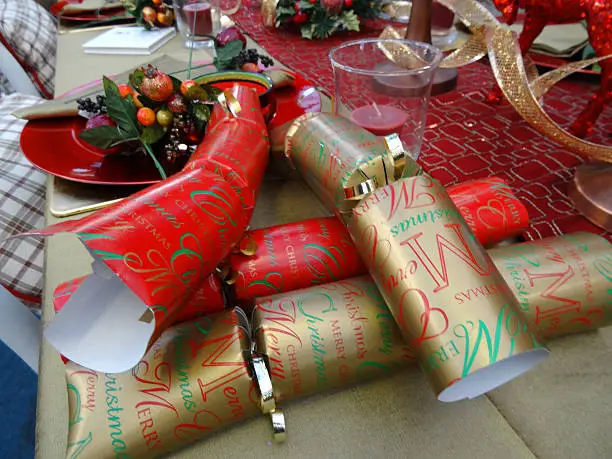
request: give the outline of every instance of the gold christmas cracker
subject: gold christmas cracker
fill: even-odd
[[[285,125],[271,133],[271,147],[273,151],[279,151],[279,142],[282,142],[284,152],[291,163],[302,175],[307,183],[330,210],[339,213],[350,211],[358,201],[371,192],[403,176],[419,175],[421,167],[406,154],[397,135],[380,138],[340,116],[327,113],[309,113],[294,120],[289,126]]]
[[[416,362],[371,277],[363,276],[339,282],[259,299],[253,318],[257,349],[267,355],[274,389],[279,399],[290,399],[325,389],[332,389],[357,383],[366,378],[379,377]],[[569,333],[585,332],[612,324],[612,245],[600,236],[587,232],[533,241],[487,251],[492,260],[506,280],[527,322],[550,339]],[[455,336],[443,347],[428,356],[425,367],[434,368],[454,357],[460,357],[460,340]],[[356,340],[347,341],[347,337],[355,336],[354,320],[361,317],[358,323],[360,335],[366,338],[360,352]],[[462,301],[469,301],[472,295],[486,295],[488,290],[484,289],[457,296]],[[316,329],[312,326],[314,311],[322,311]],[[317,374],[323,375],[323,383],[317,385]]]
[[[369,276],[364,276],[337,282],[258,299],[253,314],[253,329],[257,351],[268,355],[268,364],[277,400],[286,400],[334,388],[343,387],[364,380],[390,373],[412,361],[411,352],[403,342],[398,328],[383,299]]]
[[[454,401],[478,396],[529,370],[547,356],[548,351],[544,349],[519,312],[519,307],[508,286],[486,252],[473,235],[443,187],[429,176],[402,179],[375,191],[354,208],[349,230],[362,257],[398,324],[405,340],[412,348],[440,400]],[[447,348],[452,341],[457,349],[445,361],[430,365],[431,358]],[[460,303],[457,297],[467,295],[471,298]]]
[[[139,364],[130,371],[118,374],[97,373],[68,361],[66,367],[69,408],[69,433],[67,458],[121,458],[156,457],[180,448],[213,432],[260,412],[258,396],[254,389],[243,351],[249,349],[249,338],[247,329],[241,325],[242,319],[239,310],[228,310],[219,314],[175,327],[165,331]]]
[[[551,238],[489,250],[489,254],[514,294],[518,301],[519,308],[530,323],[536,327],[542,336],[548,338],[573,333],[583,332],[612,324],[612,247],[608,241],[598,235],[587,233],[577,233],[569,235]],[[463,301],[468,298],[459,298]]]

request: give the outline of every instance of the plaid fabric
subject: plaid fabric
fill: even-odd
[[[43,241],[29,237],[14,239],[4,242],[9,237],[36,228],[44,227],[45,184],[47,176],[29,163],[20,150],[19,141],[21,133],[26,121],[14,118],[11,114],[16,109],[42,102],[42,100],[36,97],[16,93],[4,97],[0,102],[0,279],[0,283],[19,296],[40,297],[42,289],[43,271]]]
[[[52,15],[42,6],[32,0],[0,0],[0,41],[21,65],[44,97],[53,98],[54,86],[57,26]]]
[[[10,82],[4,74],[0,71],[0,97],[15,92]]]

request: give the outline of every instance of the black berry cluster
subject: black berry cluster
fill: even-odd
[[[274,61],[269,57],[264,55],[260,55],[256,49],[249,49],[245,50],[242,50],[237,56],[233,58],[233,62],[234,66],[238,68],[242,67],[245,63],[252,63],[257,64],[259,60],[264,67],[269,67],[274,65]]]
[[[184,139],[189,133],[193,127],[192,121],[188,115],[181,113],[175,115],[170,130],[168,141],[164,146],[164,150],[166,155],[166,159],[170,162],[176,161],[178,157],[183,156],[190,153],[188,146],[185,143]]]
[[[90,113],[95,115],[107,113],[105,96],[101,95],[97,95],[95,102],[90,98],[81,98],[77,99],[78,110]]]

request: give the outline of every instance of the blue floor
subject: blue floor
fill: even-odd
[[[36,413],[37,391],[38,376],[28,365],[0,340],[0,459],[29,459],[34,458]]]

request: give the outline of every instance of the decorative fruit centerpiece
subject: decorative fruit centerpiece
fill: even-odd
[[[319,39],[326,38],[336,33],[344,31],[359,31],[361,20],[376,19],[380,12],[380,1],[372,0],[278,0],[275,9],[271,9],[266,3],[271,0],[265,0],[262,4],[262,12],[267,15],[270,10],[275,16],[273,21],[268,18],[264,18],[265,23],[274,24],[277,28],[283,26],[299,27],[302,37],[309,39]]]
[[[162,163],[177,170],[184,164],[203,137],[211,112],[211,106],[217,102],[222,91],[212,85],[200,84],[190,79],[182,81],[148,64],[129,75],[129,83],[118,85],[108,78],[103,78],[104,95],[97,95],[95,99],[83,98],[77,101],[79,113],[89,120],[78,138],[99,149],[102,155],[119,154],[149,154],[163,179],[167,175]],[[252,49],[246,49],[246,39],[237,28],[231,27],[221,31],[215,38],[216,57],[214,63],[217,70],[238,70],[258,72],[273,64],[273,60]]]
[[[153,160],[162,177],[167,177],[160,160],[172,164],[182,159],[186,161],[194,148],[202,139],[211,111],[211,106],[219,97],[221,90],[209,85],[201,85],[192,80],[181,81],[149,65],[137,70],[130,75],[128,84],[116,84],[108,78],[103,78],[104,94],[96,96],[95,102],[90,99],[79,99],[77,103],[81,114],[89,118],[85,130],[78,134],[80,138],[91,145],[101,149],[107,154],[113,154],[118,152],[117,146],[128,143],[134,144],[135,148],[123,149],[125,154],[138,152],[140,145]]]
[[[136,18],[139,24],[148,29],[155,27],[169,27],[173,25],[175,19],[174,12],[171,6],[173,0],[120,0],[127,12]]]

